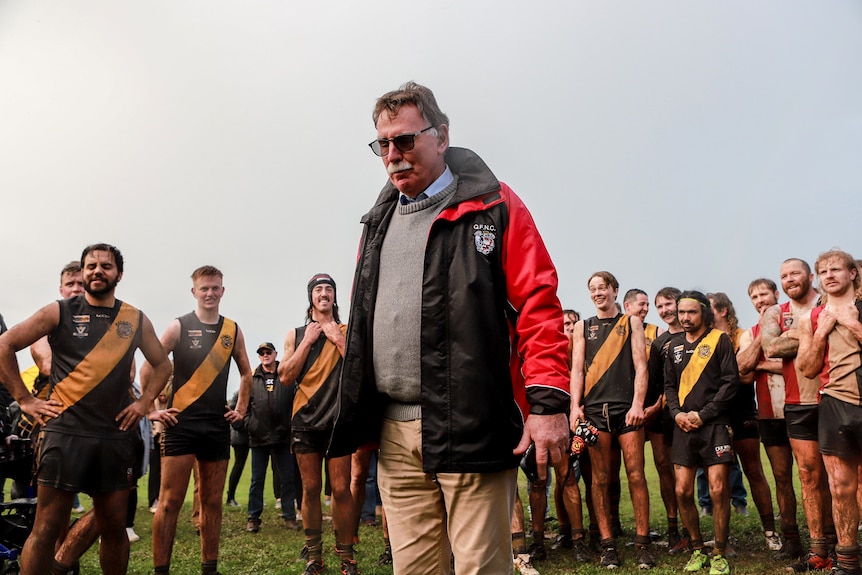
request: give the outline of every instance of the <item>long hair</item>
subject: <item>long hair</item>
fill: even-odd
[[[726,311],[726,321],[728,325],[728,330],[727,334],[730,338],[732,342],[736,345],[740,330],[739,327],[739,321],[732,303],[726,293],[722,292],[708,293],[707,296],[716,310],[722,311]]]

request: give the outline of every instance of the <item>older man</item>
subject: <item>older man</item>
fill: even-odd
[[[532,218],[523,203],[471,150],[449,147],[449,122],[429,89],[411,82],[379,99],[372,114],[378,137],[369,146],[382,159],[390,180],[363,221],[365,226],[356,271],[340,394],[341,402],[329,454],[345,454],[369,440],[380,440],[379,483],[389,521],[395,573],[448,574],[450,545],[458,575],[512,572],[510,525],[513,509],[518,456],[535,442],[538,472],[544,480],[549,456],[554,463],[564,456],[568,441],[567,410],[569,401],[565,337],[561,328],[556,272]]]

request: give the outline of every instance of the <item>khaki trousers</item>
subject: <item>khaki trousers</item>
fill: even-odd
[[[488,473],[449,473],[431,474],[423,472],[421,453],[421,420],[403,422],[385,419],[382,427],[378,473],[378,482],[389,527],[395,575],[450,575],[450,549],[454,556],[457,575],[504,575],[513,573],[513,565],[510,528],[517,477],[517,469]]]

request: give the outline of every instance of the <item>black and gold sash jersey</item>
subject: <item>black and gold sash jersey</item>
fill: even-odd
[[[644,406],[652,406],[664,392],[664,367],[666,358],[668,354],[668,346],[671,339],[676,334],[666,331],[659,335],[649,344],[648,363],[648,367],[649,381]]]
[[[727,334],[717,329],[709,329],[693,343],[688,343],[685,332],[674,334],[668,346],[668,353],[665,363],[665,396],[672,419],[680,412],[697,411],[704,423],[730,424],[732,401],[739,387],[738,367],[733,344]]]
[[[585,386],[583,403],[585,407],[607,404],[631,406],[633,400],[635,371],[633,362],[631,344],[631,316],[620,314],[613,318],[600,319],[595,316],[584,321],[585,355]]]
[[[95,437],[121,437],[127,433],[120,430],[115,417],[133,401],[130,376],[134,354],[140,343],[142,312],[118,299],[112,308],[91,306],[86,300],[85,295],[77,296],[59,301],[59,324],[48,337],[52,352],[52,363],[50,381],[52,398],[60,401],[63,405],[61,415],[47,422],[43,429],[47,432],[60,432],[71,435]]]
[[[231,320],[220,315],[217,324],[205,324],[199,320],[195,312],[177,318],[180,324],[180,337],[173,351],[174,367],[173,390],[169,405],[180,410],[176,425],[165,430],[172,434],[206,434],[210,433],[221,434],[229,433],[229,423],[224,419],[229,369],[237,332],[237,325]]]
[[[336,346],[322,333],[311,347],[305,363],[297,378],[293,409],[292,429],[298,431],[327,431],[332,429],[337,408],[337,400],[338,386],[343,359]],[[296,346],[298,347],[305,334],[306,326],[296,327]],[[339,324],[342,333],[346,334],[347,324]]]

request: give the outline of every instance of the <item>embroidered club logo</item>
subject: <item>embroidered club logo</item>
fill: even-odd
[[[75,332],[72,334],[76,337],[84,337],[88,336],[88,324],[79,324],[75,326]]]
[[[119,321],[116,326],[116,332],[119,337],[126,339],[130,337],[133,332],[133,328],[131,323],[126,321]]]
[[[233,343],[232,337],[228,335],[226,335],[221,337],[221,345],[226,349],[232,348],[231,347]]]
[[[675,364],[681,363],[684,346],[682,345],[678,345],[673,348],[673,360]]]
[[[587,339],[591,341],[593,341],[597,340],[598,330],[598,326],[589,326]]]
[[[704,358],[710,357],[709,356],[711,352],[711,348],[708,345],[704,344],[698,348],[698,352],[699,357]]]
[[[190,345],[190,349],[201,349],[201,346],[200,339],[192,339]]]
[[[784,313],[786,314],[783,314],[783,327],[785,331],[788,330],[792,327],[793,323],[793,319],[792,314],[788,313]]]
[[[477,251],[482,254],[487,256],[487,255],[491,254],[495,247],[495,242],[496,236],[494,232],[486,230],[479,229],[474,231],[474,240]]]

